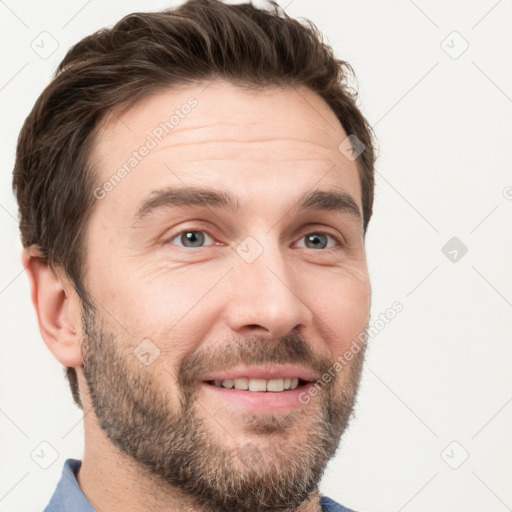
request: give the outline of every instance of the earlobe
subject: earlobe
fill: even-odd
[[[62,271],[55,271],[43,257],[36,247],[32,246],[24,249],[22,253],[22,261],[30,282],[32,302],[36,311],[40,331],[46,345],[61,364],[68,367],[78,367],[82,365],[81,341],[81,302],[74,289]]]

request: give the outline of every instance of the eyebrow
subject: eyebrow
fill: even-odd
[[[133,219],[133,227],[144,219],[162,208],[185,207],[202,207],[224,209],[233,212],[240,211],[241,205],[237,197],[225,191],[199,186],[188,186],[184,187],[170,187],[154,190],[145,198],[141,201]],[[348,193],[335,190],[315,190],[301,194],[294,209],[299,213],[303,211],[324,211],[346,213],[362,222],[362,213],[354,200]]]

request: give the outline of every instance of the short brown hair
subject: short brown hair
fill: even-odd
[[[365,234],[372,212],[374,185],[374,136],[371,127],[356,105],[357,92],[348,85],[349,78],[355,75],[348,62],[336,59],[330,46],[323,43],[321,34],[313,23],[302,24],[291,18],[273,1],[269,0],[269,9],[259,9],[250,4],[227,5],[218,0],[190,0],[177,8],[151,13],[134,13],[126,16],[111,28],[104,28],[80,41],[70,49],[59,66],[53,79],[38,98],[20,132],[13,175],[13,186],[19,206],[21,239],[24,247],[35,245],[52,268],[61,267],[69,278],[85,307],[94,308],[84,282],[86,254],[85,235],[88,220],[95,203],[94,191],[97,179],[88,159],[100,122],[113,107],[127,107],[156,90],[177,85],[198,83],[219,77],[241,86],[255,89],[273,86],[305,86],[320,95],[335,113],[347,134],[356,136],[366,149],[356,160],[361,181],[364,229]],[[66,372],[76,404],[82,408],[75,369],[67,367]]]

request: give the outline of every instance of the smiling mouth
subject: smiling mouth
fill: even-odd
[[[268,392],[277,393],[296,389],[307,385],[310,382],[296,377],[294,378],[288,378],[274,379],[240,378],[221,380],[211,380],[203,381],[207,384],[218,387],[243,391],[262,392]]]

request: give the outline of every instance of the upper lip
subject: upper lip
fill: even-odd
[[[304,367],[291,365],[268,365],[264,366],[255,366],[237,367],[232,369],[213,372],[202,376],[201,381],[207,381],[216,380],[220,381],[227,380],[233,380],[237,378],[262,379],[266,380],[290,378],[298,378],[305,381],[312,382],[318,380],[317,374],[312,370]]]

